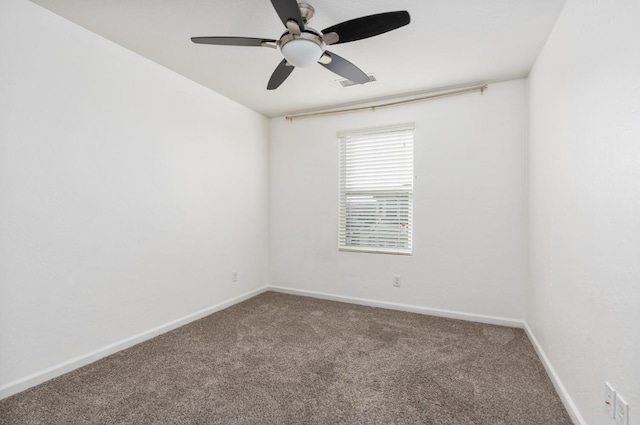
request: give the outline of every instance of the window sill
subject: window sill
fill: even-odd
[[[339,247],[339,251],[342,252],[368,253],[373,254],[401,255],[404,256],[412,256],[412,252],[406,251],[393,251],[384,249],[366,248],[359,248]]]

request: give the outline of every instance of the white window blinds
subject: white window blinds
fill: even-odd
[[[338,134],[340,147],[339,164],[339,249],[344,250],[404,254],[411,254],[412,246],[413,163],[413,124],[404,126]]]

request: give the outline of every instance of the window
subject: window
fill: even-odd
[[[339,249],[347,251],[360,251],[399,254],[411,254],[412,250],[413,159],[413,124],[399,127],[367,130],[358,132],[339,133]]]

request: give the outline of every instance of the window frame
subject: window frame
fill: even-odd
[[[344,252],[354,252],[413,256],[413,202],[415,177],[414,172],[415,151],[414,153],[415,124],[409,123],[400,125],[369,128],[337,133],[338,146],[338,250]],[[369,134],[372,140],[368,143],[375,143],[373,139],[382,137],[393,133],[399,133],[398,140],[405,140],[408,132],[410,136],[410,162],[393,170],[405,175],[405,185],[409,182],[409,187],[398,187],[386,189],[379,187],[364,189],[347,189],[347,173],[351,172],[345,158],[349,138],[357,138],[366,143],[366,138]],[[397,211],[403,211],[406,218],[406,240],[405,246],[389,246],[393,242],[392,238],[384,237],[387,230],[383,230],[377,235],[382,235],[382,242],[373,243],[369,245],[352,245],[348,244],[349,212],[347,197],[356,197],[359,192],[361,196],[376,196],[371,193],[381,193],[381,199],[376,199],[375,202],[385,202],[384,196],[391,196],[385,201],[406,197],[406,201],[400,201]],[[376,226],[380,220],[387,219],[390,215],[377,216]],[[364,236],[360,242],[369,238],[374,238],[375,230],[370,235]],[[402,225],[401,219],[396,218],[397,223],[390,219],[391,224]],[[383,204],[381,208],[387,211],[394,211]],[[381,185],[382,186],[391,184],[392,178]],[[402,242],[405,238],[397,238],[395,244]],[[393,148],[383,147],[391,152]],[[366,154],[364,158],[357,158],[366,161]],[[406,176],[410,172],[410,179]]]

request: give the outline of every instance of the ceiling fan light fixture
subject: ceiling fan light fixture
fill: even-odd
[[[288,63],[296,67],[307,67],[313,65],[320,59],[324,52],[323,46],[316,41],[303,38],[294,38],[281,46],[281,50],[284,57]]]

